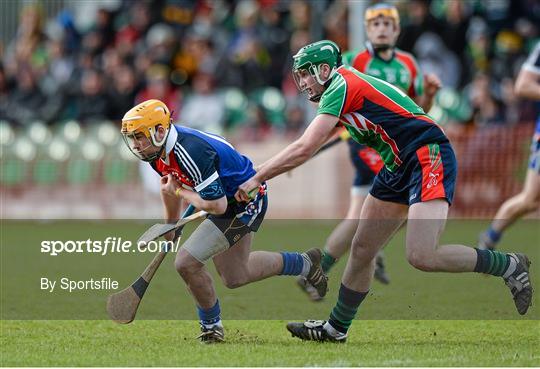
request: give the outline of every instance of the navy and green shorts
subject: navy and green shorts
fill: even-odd
[[[384,167],[375,178],[370,194],[378,199],[407,205],[411,205],[418,202],[424,202],[436,199],[444,199],[451,205],[453,198],[457,173],[457,161],[450,142],[425,144],[416,150],[402,156],[402,163],[393,173]]]

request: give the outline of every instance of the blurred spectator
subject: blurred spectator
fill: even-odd
[[[225,113],[225,108],[222,96],[215,90],[213,78],[211,74],[203,72],[199,72],[194,76],[192,85],[193,89],[192,94],[187,97],[181,112],[180,117],[182,124],[197,129],[217,134],[223,134]]]
[[[493,86],[488,75],[479,72],[475,77],[471,84],[469,92],[469,98],[473,109],[474,121],[477,126],[502,125],[506,123],[505,111],[501,101],[497,99],[493,90]]]
[[[215,74],[217,65],[219,61],[212,42],[208,34],[201,30],[193,29],[189,31],[181,45],[179,52],[174,56],[173,65],[176,72],[180,73],[184,76],[184,80],[190,79],[199,70],[208,73]]]
[[[461,71],[459,61],[454,53],[447,49],[441,37],[431,32],[420,35],[415,45],[413,51],[417,58],[420,68],[424,74],[434,74],[440,78],[443,86],[447,86],[455,88],[458,87],[460,74]]]
[[[459,87],[463,86],[470,77],[468,73],[465,54],[465,47],[467,39],[466,35],[470,24],[470,14],[469,3],[459,0],[447,0],[445,3],[446,7],[445,16],[446,23],[442,35],[442,37],[447,47],[458,59],[460,64],[461,76],[459,79]]]
[[[121,55],[125,57],[133,54],[136,43],[144,36],[150,26],[151,20],[151,12],[147,3],[140,1],[132,1],[128,10],[128,22],[120,28],[115,37],[115,46]]]
[[[271,58],[261,41],[260,36],[256,27],[258,19],[259,7],[255,1],[251,0],[246,0],[238,3],[235,12],[235,20],[237,28],[229,44],[226,53],[226,57],[218,69],[228,71],[219,76],[221,85],[229,86],[234,85],[248,92],[260,87],[267,85],[267,73],[270,66]]]
[[[46,100],[46,96],[42,92],[39,87],[32,69],[28,64],[23,64],[18,67],[16,78],[16,86],[10,97],[7,112],[8,119],[9,119],[20,124],[27,124],[34,120],[42,120],[41,110]]]
[[[327,10],[327,16],[324,17],[325,38],[330,39],[337,43],[343,51],[348,49],[348,15],[347,10],[348,4],[346,0],[335,0]]]
[[[170,69],[166,65],[156,64],[150,67],[146,73],[146,87],[136,95],[135,103],[137,104],[143,101],[151,99],[158,99],[164,102],[170,109],[173,119],[176,119],[181,106],[181,95],[178,89],[173,87],[170,82]]]
[[[289,4],[290,17],[289,20],[290,21],[289,28],[291,32],[297,30],[304,30],[308,31],[310,29],[311,15],[311,10],[310,6],[308,2],[304,0],[292,0]]]
[[[115,75],[123,64],[123,60],[121,56],[117,50],[113,48],[109,48],[104,51],[102,55],[101,62],[102,68],[106,78],[110,80],[110,79],[114,78]]]
[[[80,87],[80,91],[74,100],[74,110],[75,108],[74,118],[83,122],[90,122],[98,120],[102,120],[111,119],[111,102],[108,96],[107,96],[102,72],[96,69],[88,69],[83,72]]]
[[[6,68],[9,74],[15,74],[19,63],[35,63],[44,59],[45,51],[45,43],[46,37],[43,31],[43,15],[41,7],[37,4],[23,6],[21,13],[19,26],[15,37],[6,50]]]
[[[405,19],[404,24],[396,45],[399,48],[412,53],[419,38],[426,33],[432,33],[436,35],[440,35],[443,33],[444,25],[442,21],[435,18],[429,11],[430,0],[411,0],[406,3],[407,7],[405,13]]]
[[[261,21],[259,24],[259,32],[261,36],[261,42],[271,57],[268,75],[268,85],[275,87],[280,88],[283,77],[282,66],[286,63],[289,35],[284,28],[284,24],[282,16],[278,9],[277,5],[272,3],[263,8],[261,15]]]
[[[0,63],[0,120],[8,120],[8,110],[10,95],[12,88],[10,81],[9,81],[2,63]]]
[[[141,52],[146,52],[150,57],[153,63],[168,65],[171,64],[176,48],[176,40],[174,31],[171,27],[163,23],[159,23],[152,26],[149,30],[146,36],[146,43],[147,49]]]
[[[111,96],[111,107],[112,111],[111,116],[113,120],[120,120],[127,111],[135,105],[135,99],[138,85],[135,73],[132,67],[126,64],[123,64],[117,68],[117,70],[113,77]]]
[[[52,39],[47,42],[48,66],[47,73],[41,84],[48,95],[52,95],[57,93],[67,84],[71,77],[75,67],[73,58],[66,53],[63,39]]]

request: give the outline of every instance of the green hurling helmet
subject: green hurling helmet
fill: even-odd
[[[324,40],[309,44],[301,48],[293,57],[293,72],[303,69],[307,69],[322,86],[326,81],[321,80],[319,76],[319,66],[322,64],[328,64],[332,70],[332,71],[328,80],[334,75],[335,71],[341,64],[341,52],[337,44],[329,40]]]

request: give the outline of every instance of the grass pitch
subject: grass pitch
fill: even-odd
[[[302,342],[287,335],[282,321],[226,321],[227,343],[209,346],[198,343],[194,338],[197,333],[197,323],[190,321],[139,321],[127,326],[119,326],[107,321],[2,321],[1,352],[2,366],[238,366],[464,366],[539,366],[540,324],[536,321],[371,321],[355,322],[349,341],[345,344],[323,344],[312,342]]]
[[[353,325],[348,342],[343,345],[302,342],[291,337],[285,329],[286,320],[326,319],[335,301],[344,262],[340,262],[332,272],[328,297],[322,303],[311,303],[298,291],[293,278],[276,277],[234,290],[225,289],[215,274],[216,284],[224,315],[227,343],[205,347],[193,338],[199,333],[194,306],[172,266],[171,256],[160,269],[144,299],[135,322],[125,327],[106,320],[104,305],[108,291],[85,293],[49,293],[39,290],[39,278],[44,275],[50,278],[65,276],[76,278],[111,276],[119,280],[121,288],[128,285],[142,270],[152,256],[148,254],[113,255],[44,255],[39,252],[39,241],[46,239],[102,239],[110,235],[136,238],[148,224],[90,222],[58,223],[13,222],[3,221],[1,238],[0,361],[1,366],[540,366],[540,330],[538,296],[526,317],[519,316],[515,310],[509,291],[498,278],[468,274],[452,275],[443,273],[431,274],[415,271],[405,260],[403,231],[397,235],[385,251],[392,282],[389,286],[374,284]],[[266,222],[257,236],[254,249],[277,250],[302,250],[321,244],[333,225],[327,222]],[[540,238],[538,221],[525,221],[519,223],[506,234],[500,249],[526,252],[532,260],[532,280],[535,287],[540,285],[536,267],[540,264]],[[450,221],[443,236],[443,242],[474,243],[478,233],[487,223],[467,221]]]

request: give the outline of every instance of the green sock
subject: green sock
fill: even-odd
[[[368,291],[364,292],[360,292],[352,290],[341,284],[338,297],[338,300],[330,315],[328,322],[332,327],[342,333],[346,334],[357,313],[359,307],[361,303],[367,295]]]
[[[323,253],[323,255],[321,261],[321,267],[326,274],[337,261],[339,259],[334,258],[325,250]]]
[[[515,265],[512,265],[511,260],[508,254],[504,253],[494,250],[486,250],[476,249],[477,255],[477,262],[474,270],[475,272],[488,274],[496,276],[502,276],[507,272],[509,268],[513,267],[515,270]]]

